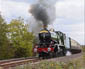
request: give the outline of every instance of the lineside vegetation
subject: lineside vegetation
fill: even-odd
[[[0,14],[0,60],[3,59],[18,58],[23,57],[27,57],[32,56],[32,46],[33,40],[34,38],[33,33],[29,32],[28,29],[29,29],[28,26],[30,25],[25,24],[23,19],[21,18],[11,20],[11,22],[9,23],[6,22]]]

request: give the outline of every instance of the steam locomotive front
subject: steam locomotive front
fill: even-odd
[[[52,46],[51,42],[52,42],[51,38],[51,34],[48,30],[44,28],[44,29],[40,31],[38,35],[39,39],[39,43],[37,44],[35,49],[36,51],[39,55],[39,57],[41,57],[48,56],[50,52],[53,52],[54,50],[54,48]]]
[[[53,50],[50,46],[51,46],[51,33],[46,29],[44,29],[40,31],[39,36],[39,41],[38,52],[46,52],[46,53]]]

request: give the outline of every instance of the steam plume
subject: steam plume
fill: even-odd
[[[32,15],[31,20],[30,18],[31,22],[30,20],[30,26],[32,30],[32,32],[36,33],[35,34],[39,33],[39,32],[42,28],[43,24],[44,25],[48,26],[46,25],[53,23],[54,19],[55,21],[56,16],[55,11],[55,7],[54,6],[56,2],[56,0],[37,0],[37,3],[32,5],[31,4],[31,9],[29,11]]]
[[[32,5],[31,9],[32,8],[30,11],[35,18],[35,19],[40,21],[44,24],[42,25],[47,25],[49,22],[49,18],[46,11],[44,7],[43,7],[39,4],[34,4],[36,5]]]

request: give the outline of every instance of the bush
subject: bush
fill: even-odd
[[[28,56],[27,52],[28,53],[26,48],[18,47],[20,48],[17,48],[16,52],[15,50],[15,56],[13,57],[18,58],[23,57],[27,57]]]

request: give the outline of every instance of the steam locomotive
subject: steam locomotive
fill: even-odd
[[[45,58],[50,58],[60,56],[65,56],[67,52],[68,49],[70,53],[71,45],[71,38],[66,36],[65,34],[59,31],[50,30],[50,31],[45,28],[44,29],[40,31],[38,35],[39,41],[37,44],[35,44],[33,49],[34,53],[37,53],[39,58],[42,58],[40,57]]]

